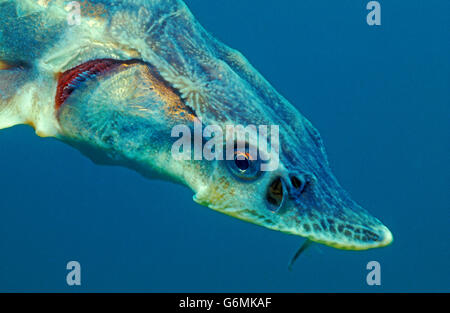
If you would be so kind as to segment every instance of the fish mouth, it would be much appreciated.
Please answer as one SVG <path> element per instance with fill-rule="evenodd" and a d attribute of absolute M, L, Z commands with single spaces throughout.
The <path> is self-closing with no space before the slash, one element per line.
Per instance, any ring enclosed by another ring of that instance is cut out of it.
<path fill-rule="evenodd" d="M 109 74 L 127 66 L 138 63 L 142 63 L 141 61 L 136 59 L 128 60 L 102 59 L 97 59 L 88 61 L 57 75 L 58 80 L 55 98 L 55 107 L 57 112 L 71 94 L 78 88 L 84 85 L 87 81 L 97 79 L 102 76 Z"/>

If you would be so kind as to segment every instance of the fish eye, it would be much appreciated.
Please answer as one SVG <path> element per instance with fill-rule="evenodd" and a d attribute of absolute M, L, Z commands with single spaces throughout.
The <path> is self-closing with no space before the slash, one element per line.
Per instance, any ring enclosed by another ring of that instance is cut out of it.
<path fill-rule="evenodd" d="M 245 171 L 250 167 L 250 163 L 249 159 L 245 156 L 246 157 L 240 158 L 235 157 L 235 164 L 240 171 Z"/>
<path fill-rule="evenodd" d="M 257 178 L 260 174 L 260 162 L 254 158 L 247 152 L 236 150 L 234 153 L 232 160 L 227 160 L 227 165 L 229 169 L 233 174 L 239 178 L 246 180 L 252 180 Z"/>

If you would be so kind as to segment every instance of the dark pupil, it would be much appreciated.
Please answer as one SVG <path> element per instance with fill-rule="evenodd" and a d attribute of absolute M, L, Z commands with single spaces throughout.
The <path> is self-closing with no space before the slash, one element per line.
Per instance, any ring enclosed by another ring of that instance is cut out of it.
<path fill-rule="evenodd" d="M 242 171 L 244 171 L 248 169 L 250 165 L 249 160 L 245 158 L 241 159 L 238 159 L 236 156 L 235 161 L 235 163 L 238 168 Z"/>

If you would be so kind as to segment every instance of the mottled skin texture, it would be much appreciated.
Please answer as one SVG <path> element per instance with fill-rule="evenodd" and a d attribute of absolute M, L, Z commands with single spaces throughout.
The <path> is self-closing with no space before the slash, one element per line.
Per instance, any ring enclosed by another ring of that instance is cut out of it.
<path fill-rule="evenodd" d="M 81 25 L 69 26 L 63 0 L 16 1 L 0 0 L 0 120 L 0 129 L 25 122 L 32 125 L 39 136 L 53 136 L 77 148 L 97 163 L 121 165 L 137 170 L 147 177 L 171 180 L 188 186 L 195 193 L 194 200 L 217 211 L 272 229 L 305 237 L 311 240 L 341 249 L 360 250 L 388 245 L 392 240 L 392 234 L 382 223 L 353 201 L 340 186 L 330 170 L 323 144 L 317 130 L 253 68 L 241 54 L 216 40 L 200 26 L 183 2 L 174 0 L 82 1 Z M 171 156 L 171 148 L 175 139 L 170 136 L 173 125 L 184 124 L 192 128 L 197 119 L 205 125 L 280 125 L 280 165 L 275 171 L 265 172 L 250 180 L 239 179 L 229 170 L 225 161 L 178 161 Z M 87 61 L 106 58 L 121 60 L 140 60 L 136 63 L 124 65 L 109 73 L 87 81 L 73 92 L 59 109 L 55 109 L 55 96 L 59 74 Z M 271 183 L 278 179 L 284 184 L 283 203 L 276 211 L 268 209 L 267 191 Z M 293 183 L 292 176 L 305 183 L 301 189 Z"/>

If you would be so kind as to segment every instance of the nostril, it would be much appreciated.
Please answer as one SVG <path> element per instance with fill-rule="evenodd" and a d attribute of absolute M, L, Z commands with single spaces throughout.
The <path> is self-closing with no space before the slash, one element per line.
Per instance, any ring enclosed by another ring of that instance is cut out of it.
<path fill-rule="evenodd" d="M 276 211 L 282 206 L 283 202 L 284 194 L 284 190 L 283 183 L 280 177 L 279 177 L 272 181 L 272 182 L 267 189 L 266 198 L 269 204 L 272 211 Z"/>
<path fill-rule="evenodd" d="M 296 189 L 301 193 L 304 191 L 306 186 L 307 182 L 305 179 L 297 177 L 298 176 L 292 176 L 290 177 L 292 186 Z"/>

